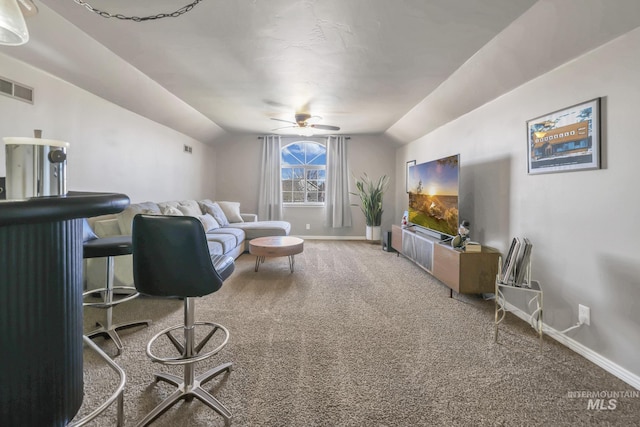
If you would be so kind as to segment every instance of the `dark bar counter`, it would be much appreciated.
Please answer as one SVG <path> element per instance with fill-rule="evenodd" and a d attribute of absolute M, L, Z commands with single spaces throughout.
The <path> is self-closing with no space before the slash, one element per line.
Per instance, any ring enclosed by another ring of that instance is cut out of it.
<path fill-rule="evenodd" d="M 80 408 L 83 398 L 83 325 L 82 318 L 83 218 L 120 212 L 130 204 L 129 198 L 125 194 L 107 193 L 69 192 L 63 196 L 34 197 L 29 199 L 0 201 L 0 426 L 64 426 L 71 421 Z"/>

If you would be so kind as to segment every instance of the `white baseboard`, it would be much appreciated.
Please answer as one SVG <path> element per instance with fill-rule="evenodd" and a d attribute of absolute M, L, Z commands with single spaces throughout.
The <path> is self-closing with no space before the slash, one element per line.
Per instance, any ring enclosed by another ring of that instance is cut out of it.
<path fill-rule="evenodd" d="M 544 333 L 595 364 L 640 391 L 640 377 L 615 363 L 566 335 L 543 323 L 543 329 Z M 526 322 L 529 323 L 529 314 L 510 303 L 506 302 L 505 307 L 507 310 Z"/>

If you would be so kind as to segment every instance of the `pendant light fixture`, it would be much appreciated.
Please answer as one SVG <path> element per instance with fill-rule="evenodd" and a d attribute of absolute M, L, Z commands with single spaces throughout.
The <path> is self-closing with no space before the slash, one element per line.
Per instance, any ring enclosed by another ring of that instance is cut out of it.
<path fill-rule="evenodd" d="M 136 22 L 143 22 L 151 20 L 154 20 L 171 17 L 178 17 L 190 11 L 198 4 L 203 0 L 193 0 L 192 3 L 186 5 L 172 12 L 164 13 L 158 13 L 146 16 L 129 16 L 119 13 L 114 13 L 99 9 L 96 8 L 84 0 L 73 0 L 76 4 L 83 6 L 88 10 L 95 13 L 104 18 L 114 18 Z"/>
<path fill-rule="evenodd" d="M 37 7 L 33 4 L 32 0 L 0 0 L 0 45 L 18 46 L 27 43 L 29 39 L 29 34 L 25 20 L 25 18 L 34 15 L 38 12 Z M 95 8 L 83 0 L 72 0 L 76 3 L 95 13 L 104 18 L 115 18 L 137 22 L 142 22 L 150 20 L 155 20 L 170 17 L 178 17 L 192 10 L 192 9 L 203 0 L 194 0 L 190 3 L 172 12 L 166 13 L 159 13 L 147 16 L 128 16 L 118 13 L 111 13 L 101 10 Z"/>
<path fill-rule="evenodd" d="M 25 20 L 25 16 L 32 16 L 37 13 L 37 9 L 31 0 L 0 0 L 0 44 L 5 45 L 16 46 L 24 44 L 29 40 L 29 35 Z"/>

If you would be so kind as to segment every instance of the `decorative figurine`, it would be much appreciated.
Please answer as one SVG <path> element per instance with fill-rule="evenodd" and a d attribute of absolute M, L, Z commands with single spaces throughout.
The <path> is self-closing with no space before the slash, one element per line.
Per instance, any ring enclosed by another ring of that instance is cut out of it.
<path fill-rule="evenodd" d="M 470 222 L 466 220 L 462 220 L 459 227 L 458 231 L 458 235 L 457 235 L 452 239 L 451 244 L 453 248 L 461 249 L 465 247 L 466 243 L 469 238 L 470 226 Z"/>

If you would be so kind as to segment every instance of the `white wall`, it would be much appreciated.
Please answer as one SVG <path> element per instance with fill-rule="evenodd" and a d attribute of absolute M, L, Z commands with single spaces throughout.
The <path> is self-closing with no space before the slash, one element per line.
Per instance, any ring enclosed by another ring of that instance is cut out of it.
<path fill-rule="evenodd" d="M 224 136 L 217 150 L 173 130 L 120 107 L 27 64 L 0 53 L 0 76 L 34 88 L 35 100 L 34 105 L 0 95 L 0 136 L 33 136 L 33 129 L 43 129 L 43 138 L 57 139 L 69 142 L 67 188 L 72 191 L 120 192 L 128 195 L 133 202 L 197 198 L 240 201 L 243 212 L 257 212 L 258 186 L 260 169 L 261 141 L 254 135 Z M 385 174 L 394 177 L 394 148 L 386 136 L 356 135 L 349 140 L 349 168 L 356 176 L 365 173 L 375 177 Z M 364 217 L 357 206 L 352 206 L 353 227 L 335 230 L 324 226 L 323 208 L 285 208 L 285 219 L 291 221 L 293 234 L 310 236 L 363 237 L 365 230 Z M 387 231 L 395 219 L 393 205 L 395 189 L 393 183 L 385 197 L 386 203 L 382 226 Z M 0 176 L 6 176 L 4 143 L 0 151 Z M 192 155 L 183 153 L 184 144 L 194 147 Z M 311 230 L 305 230 L 306 223 L 311 225 Z"/>
<path fill-rule="evenodd" d="M 596 354 L 637 379 L 640 373 L 640 253 L 636 247 L 640 232 L 636 224 L 640 214 L 640 199 L 635 183 L 640 155 L 637 127 L 637 116 L 640 99 L 640 28 L 604 46 L 536 79 L 397 150 L 396 157 L 396 212 L 404 211 L 408 202 L 403 189 L 404 164 L 408 160 L 426 161 L 455 153 L 461 153 L 461 214 L 471 219 L 473 239 L 506 252 L 513 236 L 526 236 L 533 241 L 533 278 L 541 282 L 544 293 L 544 322 L 559 331 L 577 323 L 578 303 L 591 307 L 591 325 L 569 332 L 568 336 Z M 526 120 L 598 97 L 602 97 L 602 150 L 603 168 L 599 170 L 537 175 L 527 175 Z"/>
<path fill-rule="evenodd" d="M 217 153 L 216 176 L 218 200 L 231 200 L 240 201 L 242 211 L 256 213 L 258 209 L 258 191 L 262 141 L 255 135 L 234 135 L 221 142 Z M 359 176 L 364 173 L 376 178 L 384 174 L 394 178 L 394 169 L 395 149 L 392 144 L 386 137 L 378 135 L 354 135 L 348 141 L 349 168 L 352 174 Z M 352 206 L 353 225 L 349 228 L 332 229 L 324 226 L 324 209 L 317 207 L 292 207 L 284 208 L 284 219 L 292 223 L 291 234 L 310 237 L 341 237 L 364 238 L 365 232 L 365 222 L 364 217 L 358 206 Z M 381 230 L 390 230 L 392 223 L 397 222 L 394 213 L 395 187 L 393 181 L 384 198 L 385 205 Z M 321 141 L 317 138 L 288 138 L 283 138 L 283 144 L 305 139 Z M 352 195 L 352 202 L 357 204 L 357 197 Z M 310 230 L 306 230 L 306 224 L 310 224 Z M 351 180 L 352 191 L 356 188 Z"/>
<path fill-rule="evenodd" d="M 0 95 L 0 137 L 10 136 L 31 137 L 34 129 L 42 129 L 44 138 L 69 141 L 67 187 L 72 191 L 117 192 L 127 194 L 133 202 L 149 200 L 159 201 L 163 200 L 214 197 L 215 181 L 213 171 L 215 152 L 211 147 L 129 111 L 8 56 L 0 54 L 0 76 L 34 88 L 34 105 Z M 6 172 L 4 143 L 0 142 L 0 176 L 5 176 Z M 191 155 L 183 153 L 184 144 L 194 147 Z"/>

